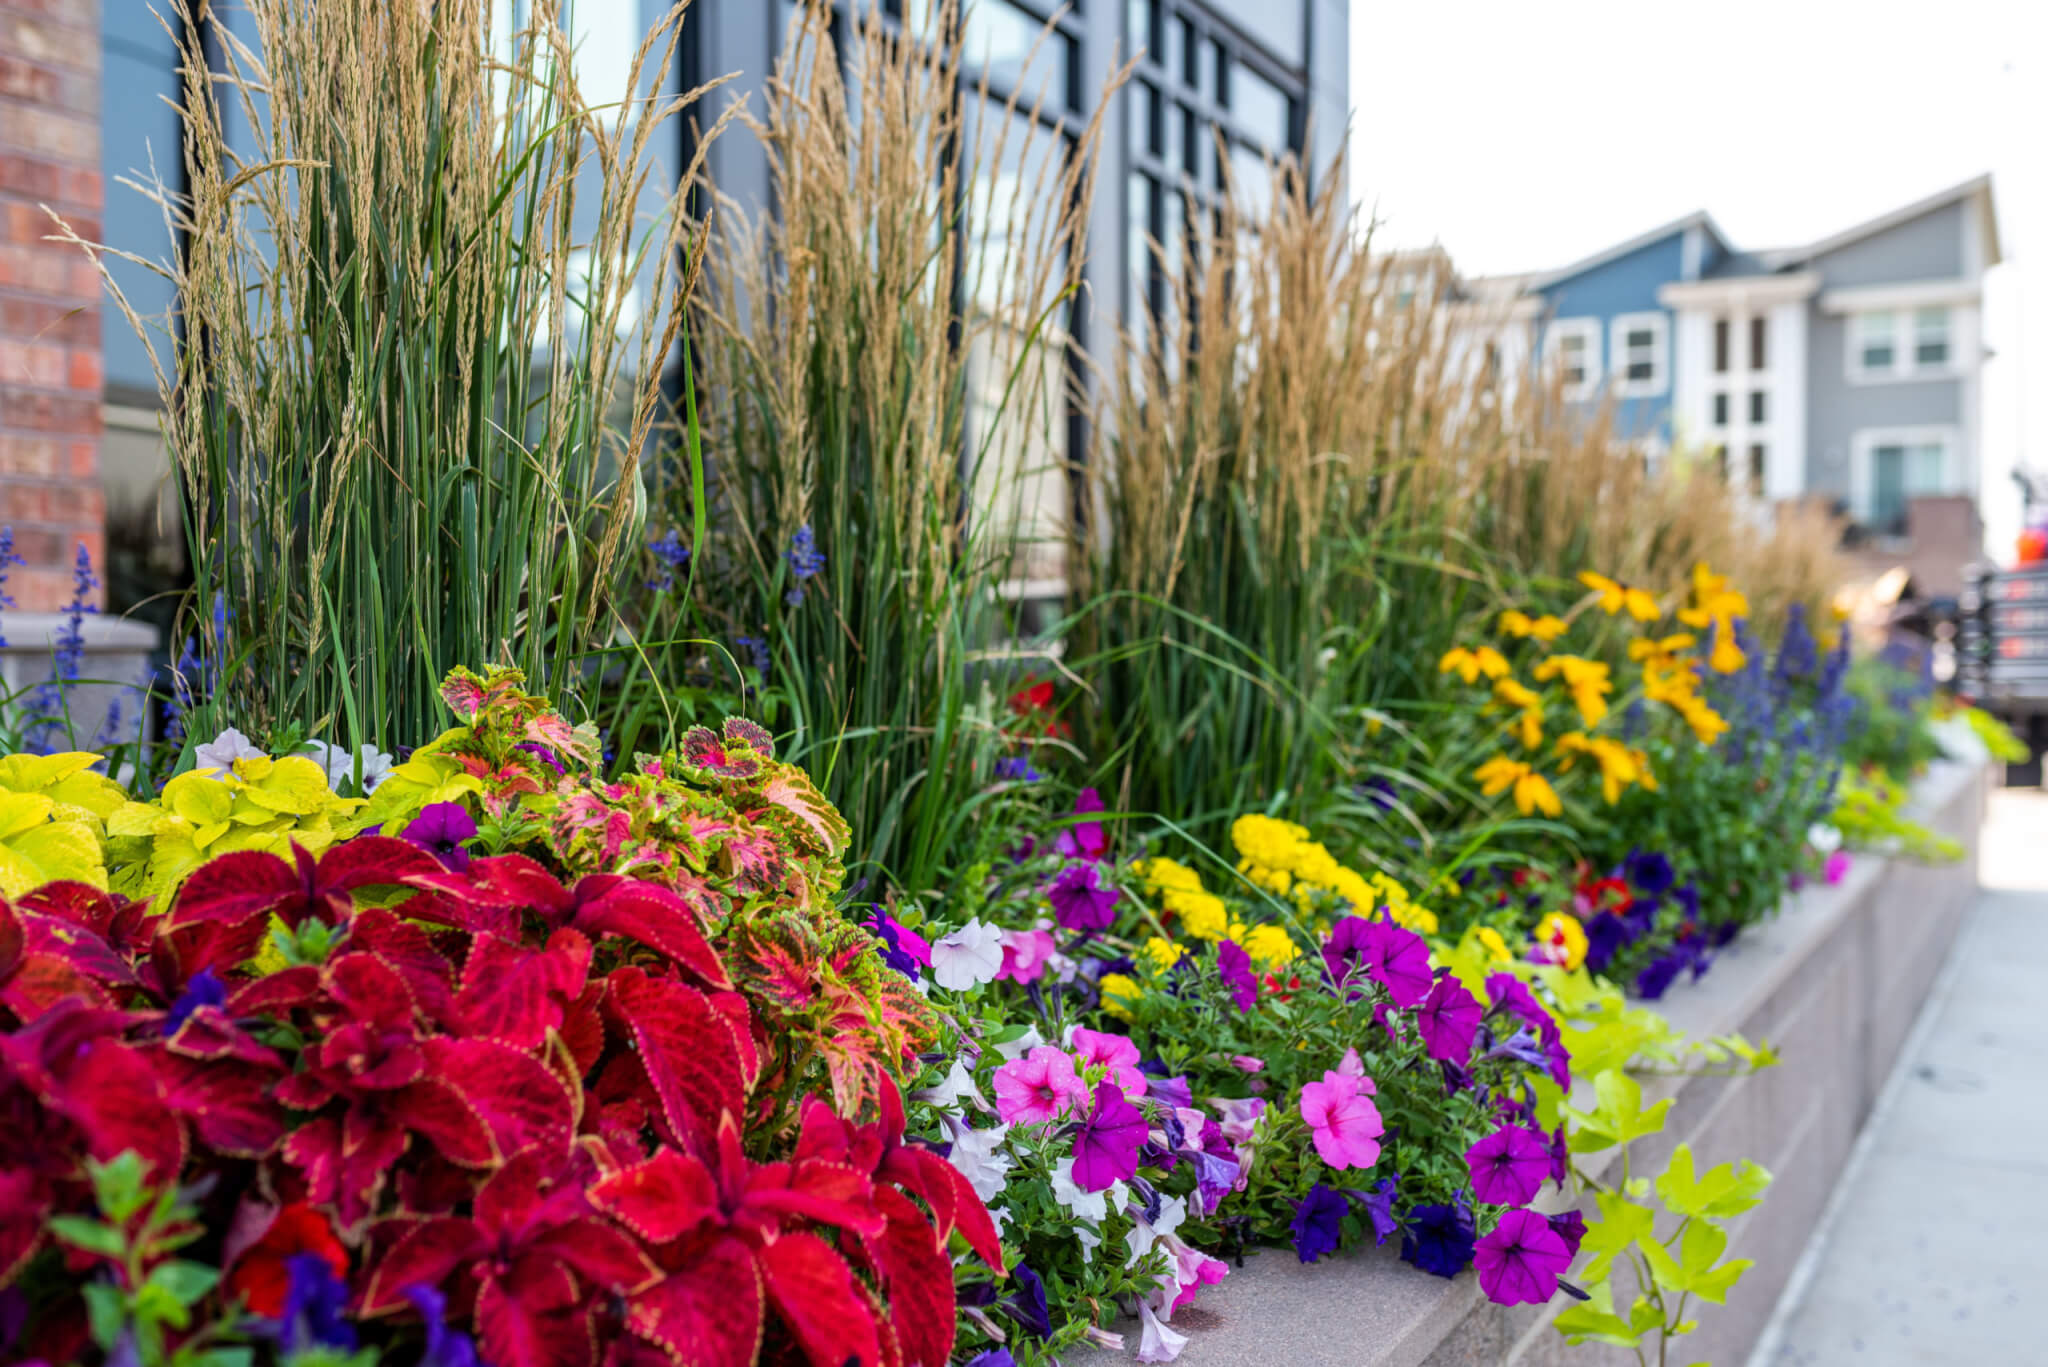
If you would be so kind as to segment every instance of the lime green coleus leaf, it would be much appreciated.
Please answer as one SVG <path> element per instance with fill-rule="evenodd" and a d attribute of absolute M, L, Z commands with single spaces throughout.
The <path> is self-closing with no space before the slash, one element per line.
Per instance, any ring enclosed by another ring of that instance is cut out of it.
<path fill-rule="evenodd" d="M 1662 1328 L 1662 1317 L 1647 1297 L 1637 1296 L 1626 1319 L 1618 1315 L 1613 1305 L 1611 1287 L 1603 1282 L 1588 1288 L 1589 1299 L 1560 1311 L 1553 1324 L 1573 1346 L 1590 1341 L 1634 1348 L 1647 1335 Z"/>
<path fill-rule="evenodd" d="M 1592 1255 L 1580 1274 L 1589 1283 L 1604 1282 L 1616 1258 L 1633 1245 L 1640 1243 L 1654 1243 L 1654 1213 L 1648 1208 L 1632 1201 L 1620 1193 L 1602 1192 L 1597 1195 L 1598 1219 L 1588 1223 L 1580 1251 Z"/>
<path fill-rule="evenodd" d="M 1736 1259 L 1716 1265 L 1726 1249 L 1728 1237 L 1724 1230 L 1709 1222 L 1697 1220 L 1688 1225 L 1680 1245 L 1680 1262 L 1685 1274 L 1685 1289 L 1707 1301 L 1717 1304 L 1724 1303 L 1727 1292 L 1754 1262 L 1748 1259 Z"/>
<path fill-rule="evenodd" d="M 1755 1163 L 1721 1164 L 1696 1178 L 1694 1156 L 1688 1145 L 1680 1145 L 1673 1153 L 1666 1170 L 1656 1180 L 1656 1191 L 1668 1209 L 1680 1215 L 1725 1219 L 1744 1212 L 1757 1205 L 1773 1177 L 1766 1169 Z"/>
<path fill-rule="evenodd" d="M 1593 1082 L 1598 1105 L 1589 1113 L 1565 1106 L 1564 1113 L 1573 1126 L 1570 1142 L 1573 1152 L 1593 1152 L 1618 1144 L 1625 1144 L 1659 1131 L 1673 1102 L 1668 1097 L 1645 1109 L 1642 1104 L 1641 1085 L 1618 1069 L 1609 1069 L 1598 1074 Z"/>

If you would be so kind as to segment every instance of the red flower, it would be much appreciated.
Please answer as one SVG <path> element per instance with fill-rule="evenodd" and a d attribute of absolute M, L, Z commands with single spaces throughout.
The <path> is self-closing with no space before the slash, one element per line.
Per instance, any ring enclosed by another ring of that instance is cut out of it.
<path fill-rule="evenodd" d="M 1054 683 L 1050 680 L 1034 680 L 1010 696 L 1009 705 L 1015 715 L 1025 720 L 1036 733 L 1047 737 L 1064 738 L 1071 732 L 1067 724 L 1054 718 Z"/>
<path fill-rule="evenodd" d="M 244 1251 L 225 1279 L 224 1291 L 231 1298 L 239 1297 L 251 1313 L 275 1319 L 283 1312 L 290 1281 L 289 1259 L 298 1254 L 315 1254 L 327 1263 L 339 1279 L 348 1276 L 348 1256 L 325 1216 L 306 1203 L 297 1203 L 280 1208 L 261 1237 Z"/>

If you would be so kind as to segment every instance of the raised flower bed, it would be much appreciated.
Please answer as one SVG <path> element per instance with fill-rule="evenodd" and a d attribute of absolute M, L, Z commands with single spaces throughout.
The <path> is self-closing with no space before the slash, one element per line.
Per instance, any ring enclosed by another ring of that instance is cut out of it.
<path fill-rule="evenodd" d="M 1938 866 L 1876 856 L 1859 858 L 1841 882 L 1789 893 L 1777 918 L 1752 929 L 1724 951 L 1713 972 L 1659 1004 L 1674 1025 L 1696 1039 L 1739 1033 L 1770 1042 L 1783 1056 L 1777 1067 L 1733 1077 L 1694 1075 L 1646 1085 L 1646 1095 L 1675 1100 L 1663 1133 L 1642 1142 L 1655 1160 L 1685 1142 L 1708 1162 L 1743 1154 L 1776 1175 L 1770 1199 L 1732 1224 L 1729 1253 L 1756 1263 L 1684 1348 L 1687 1359 L 1739 1364 L 1761 1333 L 1950 946 L 1976 889 L 1976 842 L 1990 770 L 1953 762 L 1936 764 L 1914 787 L 1910 809 L 1925 825 L 1963 845 L 1963 860 Z M 1283 1250 L 1259 1254 L 1173 1322 L 1190 1339 L 1179 1360 L 1193 1367 L 1248 1367 L 1269 1363 L 1390 1367 L 1599 1362 L 1603 1349 L 1570 1346 L 1548 1326 L 1566 1300 L 1539 1307 L 1503 1307 L 1487 1303 L 1470 1272 L 1445 1282 L 1399 1261 L 1390 1246 L 1307 1267 Z M 1122 1354 L 1094 1351 L 1069 1359 L 1075 1365 L 1124 1361 Z M 1634 1358 L 1616 1348 L 1603 1355 L 1617 1364 Z"/>

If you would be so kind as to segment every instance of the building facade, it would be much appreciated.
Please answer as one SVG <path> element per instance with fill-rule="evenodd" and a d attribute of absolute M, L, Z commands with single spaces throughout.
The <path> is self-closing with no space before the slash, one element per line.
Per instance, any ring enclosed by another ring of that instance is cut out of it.
<path fill-rule="evenodd" d="M 175 505 L 156 428 L 153 352 L 116 310 L 103 305 L 92 269 L 76 249 L 44 241 L 46 202 L 87 237 L 154 262 L 179 250 L 159 207 L 122 181 L 160 181 L 175 192 L 182 177 L 182 133 L 174 110 L 180 49 L 157 15 L 185 23 L 204 8 L 190 0 L 0 0 L 0 525 L 12 525 L 26 564 L 9 582 L 22 610 L 54 610 L 69 598 L 77 543 L 104 564 L 107 516 L 176 541 Z M 995 98 L 1029 86 L 1014 118 L 1029 125 L 1016 141 L 1044 156 L 1068 156 L 1114 74 L 1133 64 L 1110 109 L 1088 229 L 1087 284 L 1067 321 L 1074 342 L 1106 359 L 1122 315 L 1160 297 L 1160 265 L 1143 247 L 1148 237 L 1173 246 L 1176 224 L 1216 203 L 1227 167 L 1243 175 L 1290 151 L 1322 176 L 1332 168 L 1347 118 L 1348 4 L 1334 0 L 970 0 L 962 17 L 963 86 L 985 77 Z M 697 117 L 706 126 L 726 102 L 760 98 L 798 7 L 789 0 L 695 0 L 669 88 L 678 91 L 733 73 Z M 575 0 L 565 5 L 582 86 L 595 102 L 623 85 L 641 38 L 670 0 Z M 709 151 L 719 187 L 743 205 L 768 203 L 768 169 L 759 147 L 737 129 Z M 140 314 L 169 330 L 175 303 L 165 282 L 141 266 L 117 261 L 111 267 Z M 837 35 L 876 3 L 889 24 L 925 33 L 933 0 L 841 0 L 834 9 Z M 500 32 L 526 22 L 531 0 L 493 0 Z M 212 6 L 205 21 L 251 36 L 233 6 Z M 672 164 L 679 175 L 692 149 L 680 124 Z M 215 52 L 222 36 L 201 34 Z"/>
<path fill-rule="evenodd" d="M 1468 301 L 1515 299 L 1521 310 L 1484 323 L 1501 349 L 1527 355 L 1579 405 L 1610 405 L 1617 434 L 1660 450 L 1676 447 L 1712 453 L 1731 480 L 1769 502 L 1814 498 L 1846 514 L 1863 540 L 1903 541 L 1915 502 L 1974 496 L 1981 479 L 1981 313 L 1983 273 L 2001 258 L 1990 179 L 1977 178 L 1805 246 L 1767 251 L 1743 251 L 1704 212 L 1691 215 L 1553 272 L 1463 283 Z"/>

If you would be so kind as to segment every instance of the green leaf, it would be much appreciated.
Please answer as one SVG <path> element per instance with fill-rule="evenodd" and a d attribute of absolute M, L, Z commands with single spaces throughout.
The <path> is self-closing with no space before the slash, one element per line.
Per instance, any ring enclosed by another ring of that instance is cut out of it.
<path fill-rule="evenodd" d="M 1727 1218 L 1756 1206 L 1771 1179 L 1768 1171 L 1753 1163 L 1719 1165 L 1696 1178 L 1694 1158 L 1689 1146 L 1681 1145 L 1674 1151 L 1667 1169 L 1656 1181 L 1656 1190 L 1668 1208 L 1681 1215 Z"/>
<path fill-rule="evenodd" d="M 1590 1341 L 1632 1348 L 1640 1342 L 1645 1332 L 1616 1314 L 1613 1307 L 1611 1286 L 1602 1283 L 1588 1288 L 1589 1299 L 1560 1311 L 1554 1321 L 1555 1328 L 1574 1346 Z"/>
<path fill-rule="evenodd" d="M 1575 1152 L 1597 1151 L 1615 1144 L 1625 1144 L 1660 1130 L 1673 1101 L 1668 1097 L 1647 1108 L 1643 1108 L 1640 1084 L 1616 1067 L 1597 1074 L 1594 1083 L 1597 1105 L 1591 1112 L 1582 1112 L 1567 1106 L 1564 1113 L 1577 1127 L 1571 1136 L 1571 1146 Z"/>
<path fill-rule="evenodd" d="M 1665 1245 L 1652 1239 L 1638 1239 L 1638 1245 L 1658 1286 L 1666 1291 L 1681 1292 L 1689 1289 L 1689 1279 L 1684 1269 Z"/>
<path fill-rule="evenodd" d="M 158 1264 L 150 1273 L 145 1285 L 164 1288 L 183 1306 L 192 1306 L 209 1294 L 219 1282 L 221 1275 L 219 1270 L 194 1261 L 174 1260 Z"/>
<path fill-rule="evenodd" d="M 90 1330 L 96 1344 L 109 1351 L 115 1346 L 126 1323 L 126 1308 L 124 1298 L 115 1286 L 101 1282 L 88 1282 L 81 1289 L 87 1305 Z"/>
<path fill-rule="evenodd" d="M 1687 1229 L 1681 1242 L 1681 1260 L 1686 1272 L 1688 1290 L 1712 1303 L 1723 1303 L 1727 1292 L 1752 1264 L 1751 1260 L 1739 1259 L 1715 1266 L 1726 1249 L 1728 1237 L 1723 1229 L 1703 1221 L 1694 1221 Z"/>
<path fill-rule="evenodd" d="M 109 1163 L 101 1164 L 88 1160 L 88 1167 L 98 1207 L 113 1223 L 119 1224 L 138 1212 L 149 1198 L 150 1194 L 143 1184 L 143 1160 L 135 1150 L 126 1150 Z"/>
<path fill-rule="evenodd" d="M 1654 1213 L 1617 1193 L 1599 1193 L 1596 1198 L 1599 1211 L 1598 1219 L 1588 1224 L 1581 1246 L 1582 1251 L 1594 1255 L 1581 1272 L 1583 1280 L 1589 1283 L 1604 1282 L 1615 1258 L 1640 1241 L 1654 1241 Z"/>
<path fill-rule="evenodd" d="M 79 1249 L 111 1259 L 120 1259 L 126 1251 L 126 1239 L 121 1230 L 85 1217 L 73 1216 L 56 1216 L 49 1219 L 48 1228 L 56 1238 Z"/>

